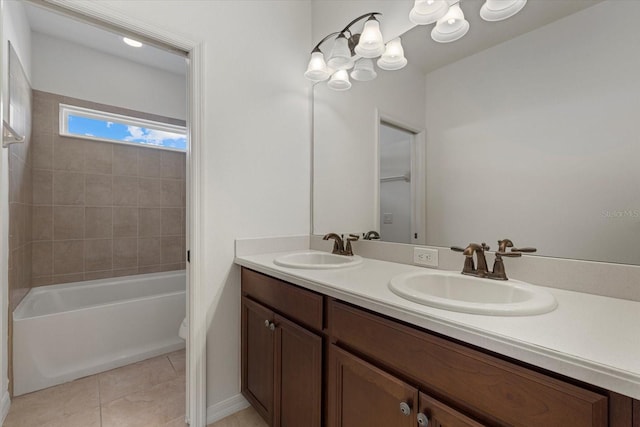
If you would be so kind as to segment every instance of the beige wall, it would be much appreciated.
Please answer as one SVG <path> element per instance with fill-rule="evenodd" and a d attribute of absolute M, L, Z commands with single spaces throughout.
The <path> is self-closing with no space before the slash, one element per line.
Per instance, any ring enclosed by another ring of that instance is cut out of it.
<path fill-rule="evenodd" d="M 59 102 L 149 119 L 182 124 L 178 121 L 34 90 L 33 153 L 32 285 L 36 286 L 179 269 L 185 269 L 185 153 L 59 136 L 58 124 Z"/>

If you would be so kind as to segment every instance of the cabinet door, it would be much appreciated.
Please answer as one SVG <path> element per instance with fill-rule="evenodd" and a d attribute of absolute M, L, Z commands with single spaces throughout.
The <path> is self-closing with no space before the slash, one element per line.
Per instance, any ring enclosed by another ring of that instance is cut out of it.
<path fill-rule="evenodd" d="M 418 425 L 422 427 L 483 427 L 483 425 L 462 414 L 433 398 L 423 393 L 419 393 L 419 412 L 422 416 L 418 415 Z"/>
<path fill-rule="evenodd" d="M 276 369 L 275 373 L 276 383 L 276 392 L 274 418 L 274 427 L 320 427 L 321 423 L 322 360 L 322 338 L 315 334 L 277 315 L 275 319 L 276 329 Z"/>
<path fill-rule="evenodd" d="M 274 317 L 273 312 L 258 304 L 246 298 L 242 298 L 242 390 L 243 394 L 266 421 L 271 425 L 273 420 L 274 398 L 274 357 L 275 331 L 268 327 L 273 323 Z"/>
<path fill-rule="evenodd" d="M 415 427 L 417 423 L 415 407 L 418 402 L 418 391 L 414 388 L 385 372 L 341 349 L 332 345 L 330 351 L 329 406 L 329 426 L 338 427 Z"/>

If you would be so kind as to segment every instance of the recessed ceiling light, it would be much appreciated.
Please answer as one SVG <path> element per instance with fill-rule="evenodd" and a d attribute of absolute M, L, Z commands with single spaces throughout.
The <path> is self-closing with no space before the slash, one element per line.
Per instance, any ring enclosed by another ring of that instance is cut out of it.
<path fill-rule="evenodd" d="M 143 44 L 141 42 L 125 37 L 123 37 L 123 41 L 128 45 L 134 47 L 142 47 Z"/>

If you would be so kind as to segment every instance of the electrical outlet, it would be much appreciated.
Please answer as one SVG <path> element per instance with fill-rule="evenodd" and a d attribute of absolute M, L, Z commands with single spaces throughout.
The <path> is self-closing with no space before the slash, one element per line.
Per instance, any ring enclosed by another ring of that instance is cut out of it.
<path fill-rule="evenodd" d="M 422 265 L 430 267 L 438 267 L 438 250 L 434 249 L 419 247 L 414 247 L 414 264 Z"/>

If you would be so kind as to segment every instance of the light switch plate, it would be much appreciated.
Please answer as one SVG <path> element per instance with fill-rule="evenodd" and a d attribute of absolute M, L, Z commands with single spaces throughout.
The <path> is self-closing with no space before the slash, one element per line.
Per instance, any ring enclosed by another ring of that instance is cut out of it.
<path fill-rule="evenodd" d="M 383 216 L 383 224 L 393 224 L 393 213 L 384 213 Z"/>
<path fill-rule="evenodd" d="M 438 267 L 438 249 L 433 249 L 421 247 L 414 247 L 414 264 L 416 264 L 431 267 Z"/>

